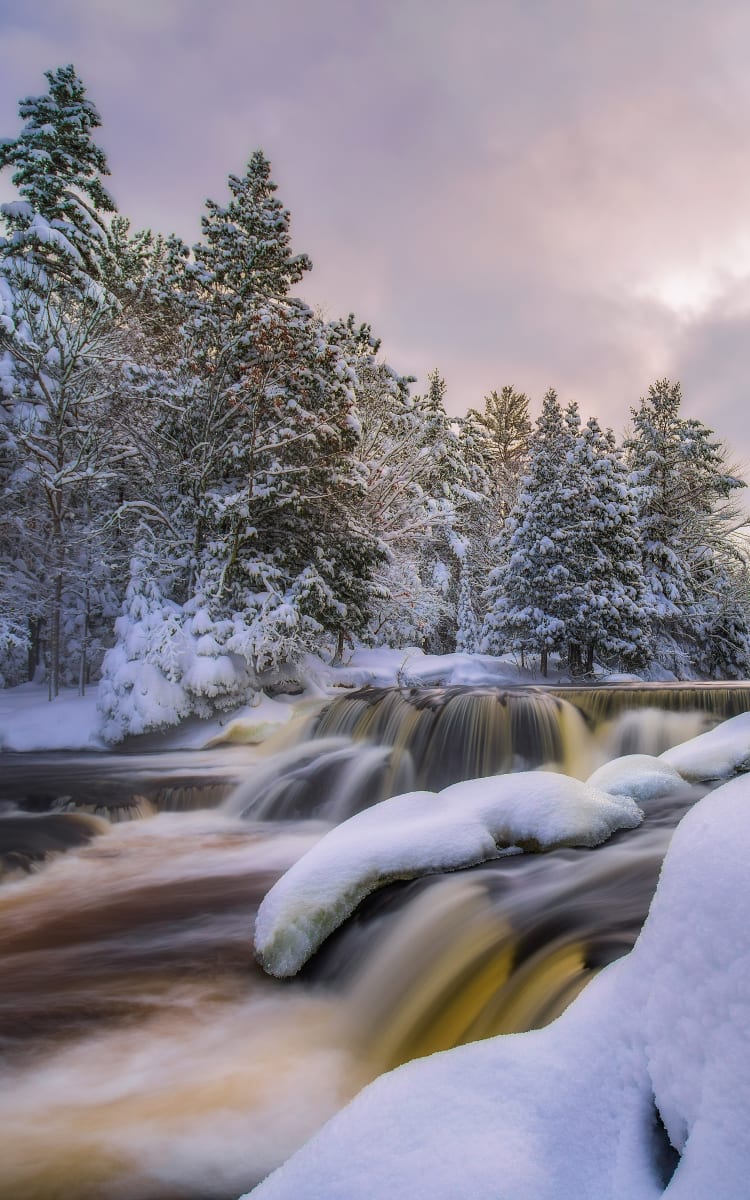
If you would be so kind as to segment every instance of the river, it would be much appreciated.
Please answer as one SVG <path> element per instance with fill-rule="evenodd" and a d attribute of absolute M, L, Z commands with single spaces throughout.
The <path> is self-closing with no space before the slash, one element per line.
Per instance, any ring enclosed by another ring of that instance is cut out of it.
<path fill-rule="evenodd" d="M 372 692 L 337 702 L 297 736 L 315 735 L 271 754 L 238 745 L 206 751 L 2 756 L 0 828 L 0 1024 L 0 1196 L 5 1200 L 231 1200 L 267 1174 L 375 1075 L 411 1058 L 479 1038 L 533 1028 L 554 1019 L 598 970 L 631 947 L 644 920 L 673 827 L 702 790 L 686 785 L 683 794 L 651 807 L 643 825 L 592 851 L 571 849 L 507 858 L 477 868 L 389 886 L 373 894 L 293 981 L 268 979 L 253 960 L 252 933 L 256 908 L 273 881 L 335 822 L 382 797 L 413 786 L 443 786 L 454 779 L 552 762 L 579 777 L 618 752 L 659 751 L 699 732 L 728 711 L 719 701 L 671 704 L 571 703 L 556 693 L 422 689 L 420 693 Z"/>

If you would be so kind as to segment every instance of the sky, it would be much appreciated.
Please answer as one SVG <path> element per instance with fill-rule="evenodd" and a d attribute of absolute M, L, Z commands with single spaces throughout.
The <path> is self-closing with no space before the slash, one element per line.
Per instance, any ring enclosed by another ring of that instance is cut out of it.
<path fill-rule="evenodd" d="M 750 5 L 741 0 L 265 0 L 0 0 L 0 136 L 16 134 L 18 97 L 46 91 L 43 70 L 73 61 L 103 117 L 99 140 L 109 155 L 112 193 L 133 223 L 195 239 L 205 198 L 225 199 L 227 174 L 240 173 L 257 146 L 270 158 L 281 201 L 291 210 L 294 249 L 309 253 L 315 266 L 301 289 L 306 300 L 334 317 L 352 312 L 371 323 L 389 363 L 424 386 L 427 371 L 437 367 L 446 380 L 448 410 L 459 415 L 508 382 L 530 394 L 534 414 L 550 385 L 622 433 L 631 407 L 657 377 L 682 380 L 685 414 L 703 420 L 727 442 L 733 459 L 750 472 L 750 157 L 747 134 L 750 123 Z"/>

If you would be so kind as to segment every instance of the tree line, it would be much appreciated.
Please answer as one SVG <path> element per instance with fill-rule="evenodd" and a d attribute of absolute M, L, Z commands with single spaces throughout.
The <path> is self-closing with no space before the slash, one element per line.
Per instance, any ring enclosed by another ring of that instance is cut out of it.
<path fill-rule="evenodd" d="M 559 655 L 573 673 L 591 671 L 596 661 L 618 668 L 642 668 L 659 661 L 680 676 L 746 674 L 750 658 L 746 567 L 734 494 L 744 485 L 726 466 L 724 452 L 703 424 L 681 416 L 679 385 L 660 380 L 634 409 L 632 429 L 623 444 L 549 391 L 534 425 L 527 395 L 506 386 L 459 420 L 446 415 L 444 380 L 433 371 L 425 395 L 383 360 L 372 328 L 352 318 L 325 320 L 296 294 L 311 261 L 292 250 L 289 214 L 279 201 L 267 158 L 256 150 L 242 175 L 230 175 L 224 202 L 207 201 L 197 244 L 132 229 L 106 188 L 107 159 L 93 139 L 100 117 L 71 65 L 46 73 L 48 92 L 20 101 L 21 132 L 0 143 L 0 168 L 10 168 L 19 199 L 2 206 L 0 265 L 0 669 L 8 685 L 43 674 L 53 697 L 62 685 L 100 680 L 100 700 L 112 738 L 228 705 L 313 653 L 341 658 L 354 641 L 517 656 L 546 670 L 550 654 Z"/>

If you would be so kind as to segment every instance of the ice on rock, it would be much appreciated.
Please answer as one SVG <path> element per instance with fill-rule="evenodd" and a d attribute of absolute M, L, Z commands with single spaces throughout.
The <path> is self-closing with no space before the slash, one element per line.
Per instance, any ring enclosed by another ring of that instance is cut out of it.
<path fill-rule="evenodd" d="M 591 785 L 613 795 L 629 796 L 640 804 L 666 797 L 685 790 L 685 780 L 675 768 L 657 757 L 645 754 L 631 754 L 614 759 L 594 771 L 587 781 Z"/>
<path fill-rule="evenodd" d="M 370 892 L 391 881 L 474 865 L 495 858 L 509 847 L 549 848 L 560 845 L 596 846 L 618 829 L 637 827 L 644 815 L 629 798 L 613 796 L 574 779 L 547 772 L 528 772 L 461 782 L 436 793 L 425 791 L 399 795 L 367 809 L 333 829 L 269 891 L 258 911 L 255 932 L 256 955 L 266 972 L 278 976 L 292 976 Z"/>
<path fill-rule="evenodd" d="M 259 1200 L 390 1200 L 401 1195 L 441 1200 L 652 1200 L 664 1196 L 672 1200 L 747 1200 L 750 1141 L 750 903 L 746 866 L 750 853 L 750 778 L 739 778 L 706 797 L 682 821 L 673 838 L 647 922 L 632 953 L 605 969 L 559 1019 L 541 1031 L 487 1040 L 413 1062 L 376 1080 L 252 1195 Z"/>
<path fill-rule="evenodd" d="M 750 713 L 743 713 L 723 722 L 712 730 L 666 751 L 660 757 L 661 761 L 674 768 L 688 781 L 707 781 L 726 778 L 750 767 Z"/>

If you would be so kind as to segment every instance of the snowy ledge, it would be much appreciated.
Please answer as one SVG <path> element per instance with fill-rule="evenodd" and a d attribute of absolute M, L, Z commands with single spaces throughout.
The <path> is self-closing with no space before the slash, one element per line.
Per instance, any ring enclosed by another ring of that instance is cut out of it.
<path fill-rule="evenodd" d="M 461 782 L 438 792 L 414 792 L 394 797 L 361 812 L 333 829 L 277 882 L 264 899 L 256 916 L 255 945 L 258 961 L 269 974 L 281 977 L 292 976 L 370 892 L 392 881 L 410 879 L 429 873 L 471 866 L 522 849 L 548 849 L 561 845 L 596 846 L 617 830 L 638 827 L 644 815 L 629 797 L 613 796 L 568 777 L 547 772 L 528 772 Z"/>

